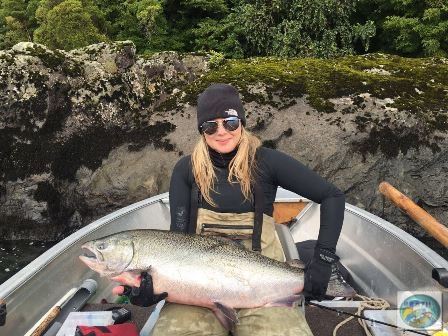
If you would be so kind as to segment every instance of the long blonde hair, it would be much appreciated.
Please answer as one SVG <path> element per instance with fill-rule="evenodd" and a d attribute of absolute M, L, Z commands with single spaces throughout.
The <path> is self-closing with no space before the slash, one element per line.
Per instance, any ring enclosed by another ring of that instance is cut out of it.
<path fill-rule="evenodd" d="M 251 183 L 253 182 L 256 168 L 255 155 L 257 149 L 261 144 L 260 140 L 243 127 L 237 153 L 231 161 L 229 165 L 229 169 L 228 182 L 239 182 L 244 196 L 248 200 L 252 199 L 251 190 Z M 216 179 L 216 175 L 210 157 L 207 144 L 204 136 L 201 137 L 194 148 L 191 156 L 193 175 L 201 193 L 205 200 L 211 205 L 216 206 L 209 193 L 214 189 L 214 183 Z"/>

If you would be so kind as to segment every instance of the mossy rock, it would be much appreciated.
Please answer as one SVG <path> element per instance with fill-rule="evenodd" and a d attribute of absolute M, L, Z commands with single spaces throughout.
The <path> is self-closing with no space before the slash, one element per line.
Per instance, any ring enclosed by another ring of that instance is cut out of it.
<path fill-rule="evenodd" d="M 421 58 L 413 59 L 381 54 L 358 55 L 329 60 L 315 59 L 256 58 L 241 60 L 229 60 L 223 65 L 211 71 L 186 89 L 186 94 L 181 100 L 194 105 L 198 94 L 212 82 L 222 82 L 231 83 L 239 89 L 246 103 L 253 101 L 260 104 L 272 103 L 264 96 L 250 93 L 250 86 L 263 82 L 270 98 L 273 94 L 279 95 L 282 101 L 280 105 L 274 106 L 281 109 L 290 106 L 292 97 L 307 95 L 309 104 L 320 112 L 334 113 L 333 105 L 328 99 L 349 96 L 355 97 L 363 93 L 368 93 L 378 98 L 392 98 L 393 102 L 390 106 L 416 115 L 434 130 L 446 130 L 448 126 L 447 122 L 448 90 L 448 60 L 441 58 Z M 379 68 L 384 71 L 368 71 Z M 170 107 L 176 105 L 171 101 Z"/>

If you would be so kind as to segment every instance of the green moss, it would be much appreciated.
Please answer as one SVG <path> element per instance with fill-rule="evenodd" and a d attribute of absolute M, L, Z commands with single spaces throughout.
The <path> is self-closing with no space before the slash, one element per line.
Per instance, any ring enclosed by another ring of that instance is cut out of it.
<path fill-rule="evenodd" d="M 124 41 L 115 41 L 113 45 L 112 46 L 112 51 L 114 51 L 119 52 L 124 50 L 127 48 L 135 48 L 135 44 L 131 41 L 128 40 Z"/>
<path fill-rule="evenodd" d="M 352 56 L 330 60 L 308 59 L 257 58 L 240 60 L 229 60 L 224 65 L 213 70 L 186 88 L 186 96 L 181 100 L 194 105 L 198 94 L 213 82 L 222 82 L 231 83 L 239 89 L 245 102 L 253 101 L 259 104 L 270 104 L 279 109 L 289 106 L 294 102 L 290 99 L 307 95 L 309 104 L 320 112 L 330 113 L 334 111 L 334 106 L 328 99 L 346 96 L 356 97 L 354 104 L 360 108 L 365 108 L 360 93 L 368 93 L 377 98 L 391 98 L 395 100 L 391 106 L 415 115 L 433 130 L 443 130 L 447 129 L 446 110 L 448 103 L 448 60 L 435 58 L 413 59 L 390 55 L 370 54 L 359 56 Z M 261 83 L 266 87 L 267 95 L 250 93 L 250 87 Z M 280 102 L 273 102 L 272 98 L 274 94 L 280 97 Z M 346 108 L 344 113 L 355 113 L 354 108 Z M 170 106 L 175 106 L 176 102 L 171 102 Z M 379 71 L 366 71 L 375 68 Z"/>
<path fill-rule="evenodd" d="M 345 114 L 356 114 L 354 119 L 359 132 L 369 132 L 369 137 L 362 142 L 353 144 L 355 149 L 365 154 L 381 150 L 387 157 L 397 155 L 400 151 L 405 153 L 412 148 L 418 149 L 422 145 L 430 148 L 434 151 L 439 150 L 434 137 L 434 131 L 448 131 L 448 60 L 439 58 L 404 58 L 398 56 L 379 54 L 358 55 L 329 60 L 309 59 L 256 58 L 240 60 L 229 60 L 223 65 L 214 69 L 184 89 L 186 94 L 172 97 L 165 104 L 166 110 L 178 108 L 184 103 L 196 104 L 197 95 L 212 83 L 221 82 L 229 83 L 238 88 L 246 103 L 253 102 L 263 105 L 268 104 L 279 110 L 294 104 L 296 98 L 306 96 L 309 104 L 320 113 L 331 113 L 335 111 L 334 106 L 330 99 L 348 96 L 353 98 L 353 105 L 345 107 L 341 112 Z M 368 93 L 373 97 L 383 99 L 392 97 L 393 101 L 389 106 L 413 115 L 419 123 L 421 130 L 404 128 L 400 129 L 388 124 L 392 121 L 386 117 L 381 121 L 372 117 L 366 109 L 363 93 Z M 265 94 L 252 93 L 250 87 L 262 85 L 267 89 Z M 279 139 L 264 141 L 265 146 L 275 148 Z M 256 120 L 255 129 L 263 129 L 264 120 Z M 341 125 L 341 118 L 329 119 L 330 124 Z"/>
<path fill-rule="evenodd" d="M 63 53 L 57 50 L 53 51 L 45 48 L 38 44 L 34 44 L 33 46 L 26 49 L 30 54 L 30 55 L 38 57 L 46 67 L 54 69 L 62 65 L 65 61 L 65 57 Z"/>
<path fill-rule="evenodd" d="M 9 53 L 4 52 L 0 52 L 0 61 L 2 62 L 6 62 L 6 64 L 10 65 L 14 64 L 15 60 L 15 58 Z"/>

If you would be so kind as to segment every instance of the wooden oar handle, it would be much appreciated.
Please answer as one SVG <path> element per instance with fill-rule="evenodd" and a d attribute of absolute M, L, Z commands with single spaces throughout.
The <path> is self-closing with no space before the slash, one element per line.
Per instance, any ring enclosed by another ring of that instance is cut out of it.
<path fill-rule="evenodd" d="M 439 222 L 410 199 L 387 182 L 381 182 L 379 186 L 379 191 L 401 209 L 405 212 L 415 221 L 420 225 L 431 235 L 443 245 L 448 248 L 448 228 Z"/>
<path fill-rule="evenodd" d="M 46 330 L 56 317 L 57 317 L 61 310 L 61 307 L 57 306 L 51 309 L 48 314 L 39 326 L 35 329 L 31 335 L 32 336 L 41 336 Z"/>

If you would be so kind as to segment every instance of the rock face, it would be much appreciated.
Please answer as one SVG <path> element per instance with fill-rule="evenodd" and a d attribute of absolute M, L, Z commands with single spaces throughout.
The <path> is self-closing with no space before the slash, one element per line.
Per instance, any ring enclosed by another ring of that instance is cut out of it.
<path fill-rule="evenodd" d="M 97 218 L 136 201 L 167 191 L 171 170 L 179 157 L 190 152 L 198 138 L 195 111 L 196 95 L 212 82 L 231 82 L 240 89 L 245 105 L 249 129 L 263 140 L 265 145 L 287 152 L 331 181 L 345 191 L 349 202 L 393 222 L 420 237 L 424 233 L 377 192 L 378 184 L 385 179 L 415 200 L 443 223 L 448 223 L 448 133 L 448 62 L 444 59 L 408 60 L 385 55 L 367 55 L 332 61 L 263 59 L 232 61 L 213 69 L 210 65 L 216 63 L 210 55 L 183 55 L 167 52 L 144 58 L 135 54 L 135 47 L 130 41 L 112 44 L 100 44 L 69 52 L 51 51 L 38 44 L 21 43 L 6 51 L 0 51 L 0 235 L 1 239 L 29 239 L 56 240 Z"/>

